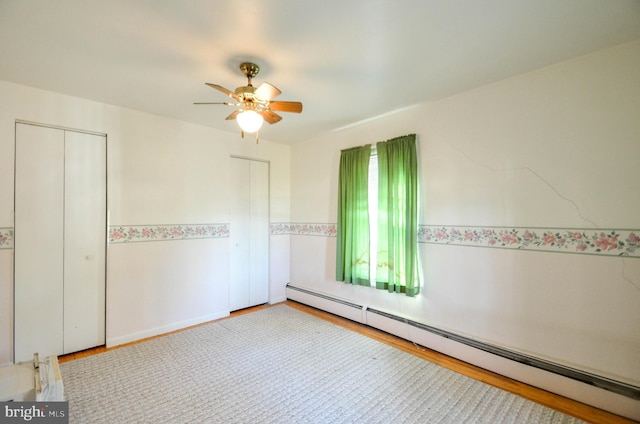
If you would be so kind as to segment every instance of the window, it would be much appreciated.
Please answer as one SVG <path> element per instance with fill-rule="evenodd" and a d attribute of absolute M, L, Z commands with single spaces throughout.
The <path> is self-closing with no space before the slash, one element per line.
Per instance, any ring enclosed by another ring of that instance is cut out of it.
<path fill-rule="evenodd" d="M 413 296 L 419 293 L 420 285 L 418 272 L 417 231 L 417 162 L 415 134 L 377 143 L 374 149 L 369 145 L 343 150 L 341 154 L 339 184 L 336 273 L 337 280 L 352 284 L 371 285 L 393 292 L 400 292 Z"/>

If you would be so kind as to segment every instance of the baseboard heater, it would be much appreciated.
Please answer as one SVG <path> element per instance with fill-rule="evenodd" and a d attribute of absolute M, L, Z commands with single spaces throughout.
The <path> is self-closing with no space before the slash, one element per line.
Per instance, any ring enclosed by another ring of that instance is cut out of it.
<path fill-rule="evenodd" d="M 504 358 L 533 367 L 553 373 L 631 398 L 640 401 L 640 388 L 629 384 L 563 365 L 544 360 L 515 351 L 507 349 L 431 326 L 382 311 L 305 289 L 288 284 L 286 289 L 297 291 L 318 298 L 360 310 L 364 313 L 371 313 L 391 319 L 451 340 Z M 295 301 L 306 302 L 295 299 L 290 299 Z"/>

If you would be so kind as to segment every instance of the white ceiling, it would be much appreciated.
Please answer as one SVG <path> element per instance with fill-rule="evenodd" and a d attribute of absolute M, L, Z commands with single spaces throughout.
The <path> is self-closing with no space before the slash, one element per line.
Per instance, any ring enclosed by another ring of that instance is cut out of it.
<path fill-rule="evenodd" d="M 305 105 L 302 114 L 282 113 L 284 120 L 261 130 L 261 139 L 291 143 L 418 103 L 434 100 L 640 37 L 640 0 L 318 0 L 0 0 L 0 79 L 240 133 L 234 121 L 223 120 L 233 110 L 227 106 L 193 106 L 194 101 L 228 101 L 223 94 L 204 85 L 207 81 L 232 89 L 247 83 L 237 66 L 243 61 L 252 60 L 262 68 L 253 85 L 268 81 L 284 92 L 278 99 L 300 101 Z"/>

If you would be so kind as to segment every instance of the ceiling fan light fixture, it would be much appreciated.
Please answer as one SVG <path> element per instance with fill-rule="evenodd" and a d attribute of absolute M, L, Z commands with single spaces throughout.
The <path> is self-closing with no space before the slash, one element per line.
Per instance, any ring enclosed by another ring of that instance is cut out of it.
<path fill-rule="evenodd" d="M 264 119 L 260 114 L 253 110 L 247 110 L 242 112 L 237 115 L 236 120 L 240 128 L 246 133 L 253 133 L 258 131 L 263 125 Z"/>
<path fill-rule="evenodd" d="M 199 105 L 212 104 L 223 104 L 229 106 L 241 106 L 229 115 L 224 120 L 236 120 L 242 131 L 242 138 L 247 133 L 256 133 L 256 142 L 258 138 L 257 134 L 265 121 L 269 124 L 275 124 L 283 118 L 275 112 L 289 112 L 298 113 L 302 112 L 302 103 L 289 101 L 274 101 L 273 99 L 281 94 L 280 89 L 265 81 L 256 88 L 252 85 L 252 79 L 258 74 L 260 67 L 250 62 L 242 62 L 239 69 L 248 78 L 247 85 L 238 87 L 233 91 L 213 83 L 205 83 L 206 85 L 219 91 L 236 101 L 236 103 L 224 102 L 194 102 Z"/>

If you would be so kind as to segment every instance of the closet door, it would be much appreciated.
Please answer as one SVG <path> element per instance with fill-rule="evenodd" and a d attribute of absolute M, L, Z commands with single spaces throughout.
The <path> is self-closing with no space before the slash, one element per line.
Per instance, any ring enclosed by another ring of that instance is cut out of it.
<path fill-rule="evenodd" d="M 64 352 L 69 353 L 104 344 L 105 340 L 105 254 L 106 220 L 106 138 L 102 136 L 66 131 L 65 140 L 64 243 Z"/>
<path fill-rule="evenodd" d="M 268 162 L 238 158 L 231 158 L 231 174 L 230 219 L 231 227 L 230 241 L 231 245 L 230 260 L 231 264 L 230 275 L 230 310 L 232 311 L 268 302 L 268 258 L 269 248 L 268 244 L 269 230 L 269 166 Z"/>
<path fill-rule="evenodd" d="M 26 124 L 16 124 L 16 136 L 14 278 L 14 345 L 16 362 L 30 360 L 35 352 L 45 355 L 58 355 L 104 344 L 105 338 L 105 257 L 106 235 L 106 137 Z"/>
<path fill-rule="evenodd" d="M 250 194 L 249 190 L 250 186 L 249 173 L 251 163 L 247 160 L 232 158 L 230 172 L 230 242 L 231 246 L 230 255 L 230 310 L 232 311 L 248 307 L 250 304 L 249 300 L 250 274 L 249 264 L 250 256 L 250 225 Z"/>
<path fill-rule="evenodd" d="M 29 125 L 17 124 L 16 131 L 14 253 L 14 276 L 15 280 L 14 297 L 14 334 L 15 362 L 32 359 L 35 352 L 60 355 L 63 351 L 63 265 L 64 261 L 63 240 L 64 199 L 62 195 L 64 188 L 64 132 L 60 130 Z"/>
<path fill-rule="evenodd" d="M 269 233 L 269 163 L 249 160 L 250 164 L 249 178 L 250 182 L 250 195 L 249 238 L 249 282 L 250 286 L 249 307 L 268 302 L 268 285 Z"/>

